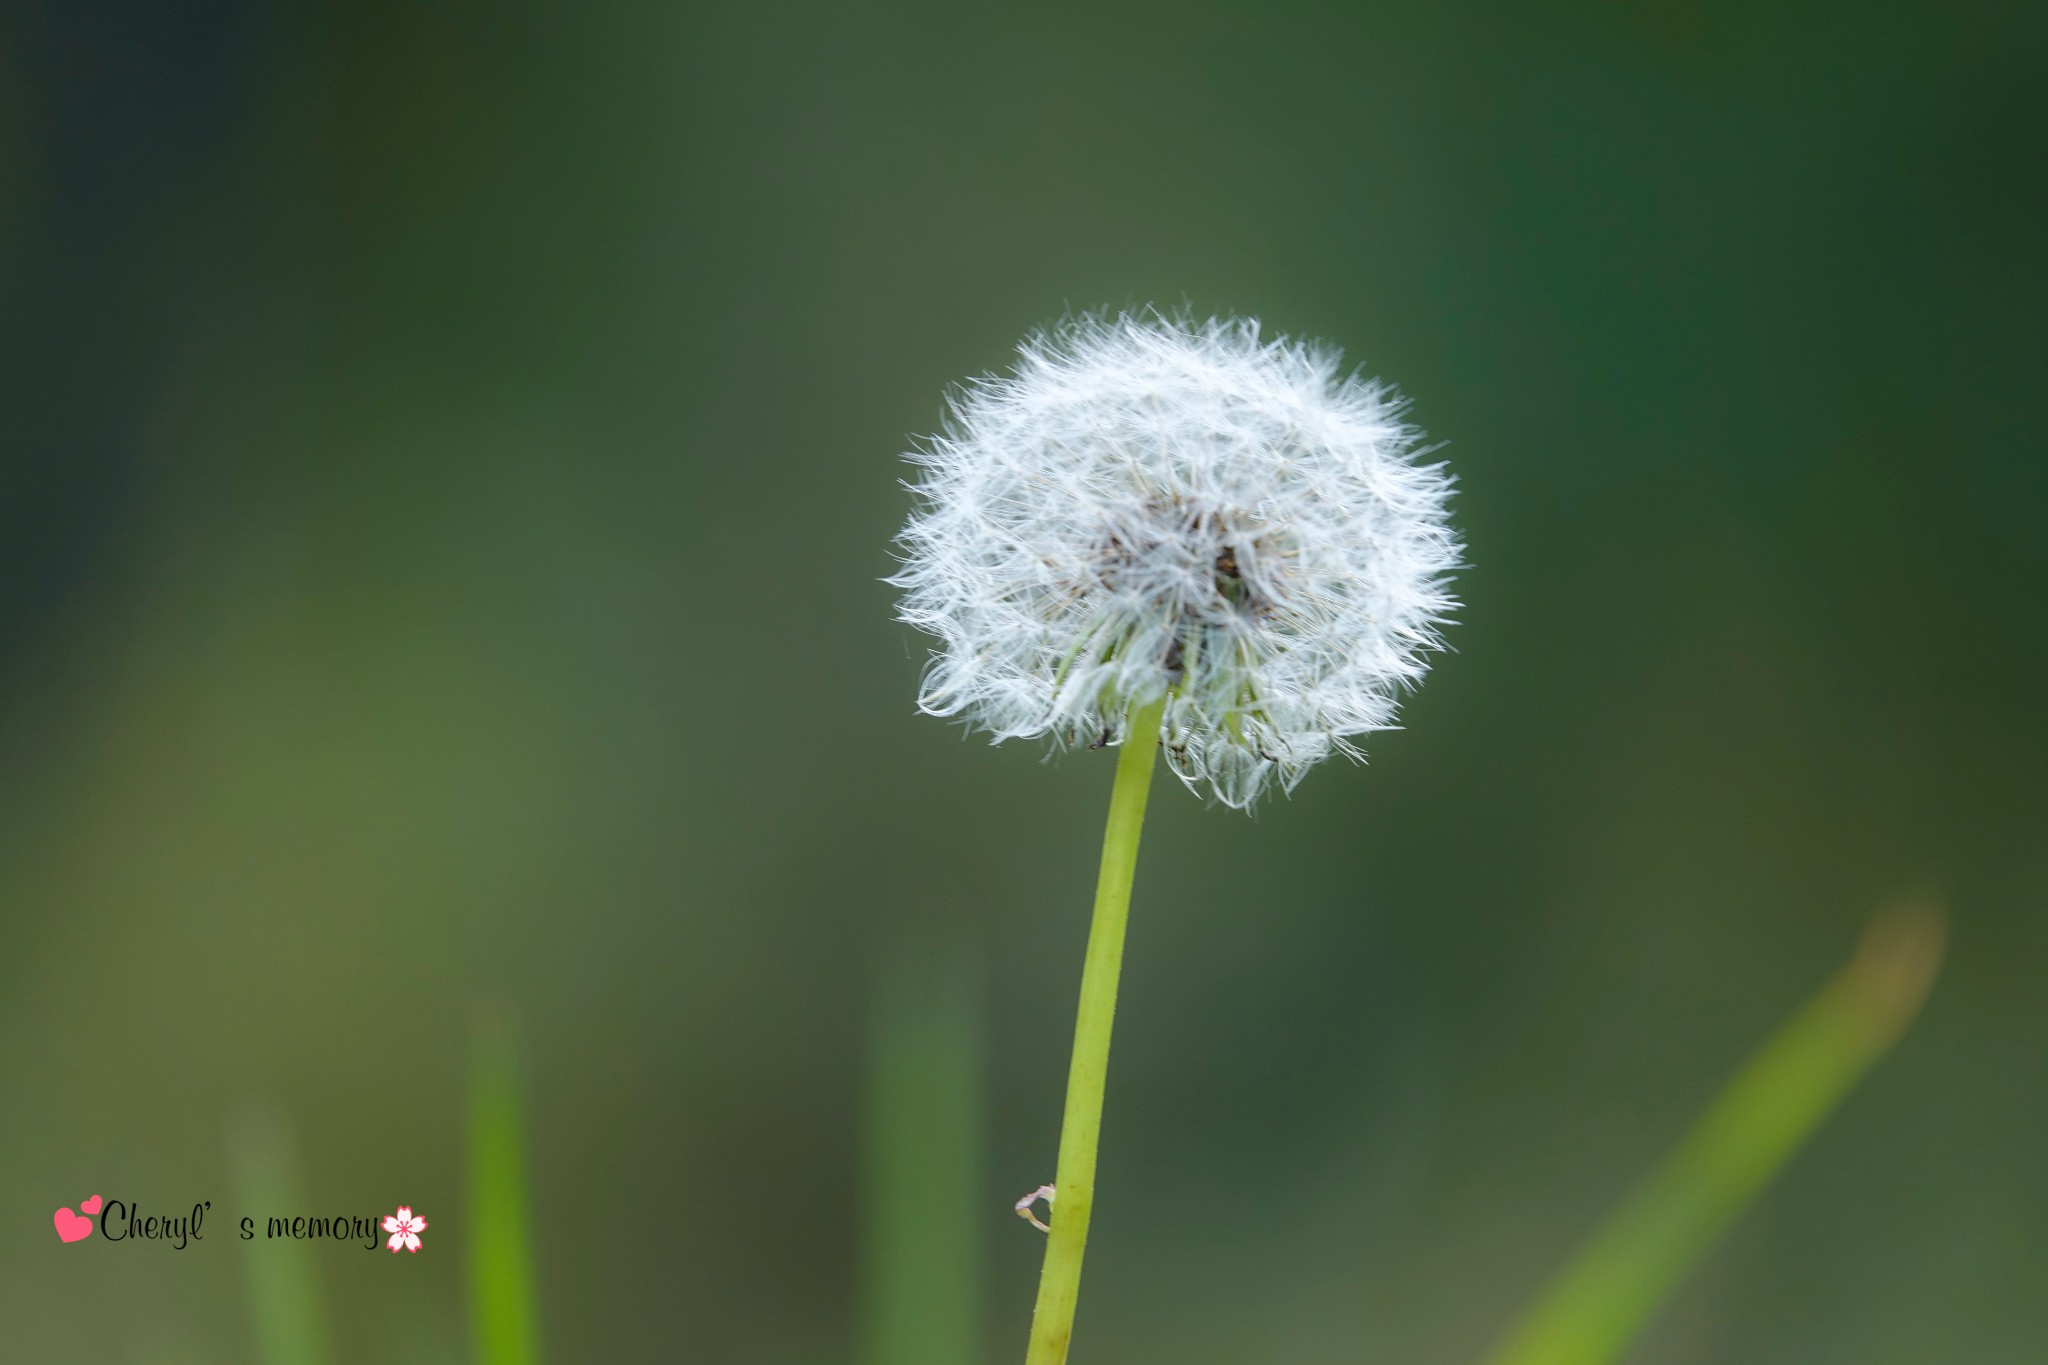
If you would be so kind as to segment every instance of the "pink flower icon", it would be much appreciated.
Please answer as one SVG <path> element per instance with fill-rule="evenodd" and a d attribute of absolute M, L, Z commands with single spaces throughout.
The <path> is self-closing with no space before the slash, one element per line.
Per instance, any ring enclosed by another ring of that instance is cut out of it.
<path fill-rule="evenodd" d="M 394 1215 L 383 1218 L 381 1225 L 384 1231 L 389 1234 L 386 1245 L 393 1254 L 401 1250 L 416 1253 L 422 1248 L 419 1234 L 429 1226 L 425 1218 L 416 1216 L 410 1206 L 400 1206 Z"/>

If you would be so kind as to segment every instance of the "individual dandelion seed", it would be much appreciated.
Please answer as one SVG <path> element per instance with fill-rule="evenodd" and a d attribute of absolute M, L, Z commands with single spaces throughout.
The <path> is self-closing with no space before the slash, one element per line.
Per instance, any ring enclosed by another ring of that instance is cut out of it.
<path fill-rule="evenodd" d="M 1290 791 L 1310 767 L 1334 751 L 1357 757 L 1356 737 L 1392 725 L 1399 691 L 1418 682 L 1454 601 L 1447 586 L 1462 550 L 1447 521 L 1448 475 L 1418 458 L 1419 433 L 1402 421 L 1403 405 L 1379 384 L 1342 372 L 1334 349 L 1263 335 L 1255 320 L 1186 321 L 1150 314 L 1072 319 L 1027 339 L 1011 373 L 973 380 L 953 398 L 945 430 L 917 452 L 919 507 L 901 535 L 900 618 L 938 638 L 918 704 L 1003 739 L 1044 736 L 1059 745 L 1120 746 L 1090 932 L 1054 1183 L 1017 1203 L 1023 1216 L 1042 1197 L 1051 1219 L 1026 1365 L 1061 1365 L 1067 1356 L 1089 1223 L 1110 1038 L 1136 855 L 1155 757 L 1162 748 L 1182 781 L 1233 807 L 1250 807 L 1271 784 Z"/>
<path fill-rule="evenodd" d="M 1026 340 L 1012 373 L 972 381 L 954 398 L 945 430 L 914 455 L 922 504 L 902 534 L 901 619 L 939 638 L 919 703 L 930 714 L 960 717 L 998 740 L 1047 735 L 1060 744 L 1122 744 L 1139 709 L 1170 694 L 1160 726 L 1169 763 L 1183 781 L 1233 807 L 1249 807 L 1273 783 L 1290 791 L 1310 767 L 1334 751 L 1357 757 L 1356 736 L 1392 726 L 1399 691 L 1419 681 L 1453 600 L 1446 585 L 1461 550 L 1445 519 L 1451 483 L 1441 466 L 1416 460 L 1418 433 L 1401 419 L 1402 404 L 1379 385 L 1341 372 L 1335 350 L 1263 335 L 1255 320 L 1188 322 L 1131 315 L 1070 321 Z"/>

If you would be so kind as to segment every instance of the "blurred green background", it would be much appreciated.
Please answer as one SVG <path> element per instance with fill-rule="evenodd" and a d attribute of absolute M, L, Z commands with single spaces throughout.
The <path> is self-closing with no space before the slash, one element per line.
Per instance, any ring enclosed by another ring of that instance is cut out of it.
<path fill-rule="evenodd" d="M 955 1010 L 981 1062 L 978 1145 L 941 1154 L 987 1214 L 946 1230 L 986 1301 L 984 1359 L 1020 1359 L 1041 1240 L 1008 1205 L 1049 1178 L 1110 756 L 987 747 L 911 708 L 925 642 L 891 621 L 890 540 L 909 508 L 898 451 L 937 422 L 945 385 L 1003 362 L 1020 333 L 1071 308 L 1178 303 L 1328 339 L 1405 390 L 1460 477 L 1468 608 L 1398 731 L 1246 820 L 1161 782 L 1139 875 L 1077 1361 L 1473 1362 L 1754 1049 L 1842 960 L 1877 900 L 1908 883 L 1950 894 L 1954 949 L 1921 1021 L 1660 1315 L 1632 1360 L 1790 1365 L 2040 1361 L 2048 1335 L 2048 836 L 2048 468 L 2041 438 L 2048 285 L 2040 156 L 2048 9 L 1991 3 L 890 6 L 19 1 L 0 10 L 0 1315 L 16 1359 L 149 1365 L 258 1360 L 244 1261 L 227 1216 L 199 1248 L 53 1239 L 49 1211 L 90 1194 L 240 1214 L 229 1133 L 251 1103 L 288 1132 L 305 1213 L 418 1207 L 433 1223 L 419 1257 L 313 1247 L 338 1360 L 463 1360 L 468 1058 L 478 1008 L 506 1011 L 523 1040 L 538 1316 L 550 1360 L 852 1361 L 877 1224 L 860 1197 L 869 1041 Z"/>

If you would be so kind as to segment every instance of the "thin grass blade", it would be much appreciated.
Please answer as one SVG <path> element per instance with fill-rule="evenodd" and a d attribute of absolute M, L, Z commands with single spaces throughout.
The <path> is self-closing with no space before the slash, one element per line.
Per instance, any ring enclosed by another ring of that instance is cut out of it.
<path fill-rule="evenodd" d="M 511 1022 L 503 1010 L 491 1010 L 479 1018 L 473 1042 L 469 1094 L 468 1176 L 469 1180 L 468 1248 L 472 1330 L 478 1365 L 540 1365 L 541 1349 L 529 1195 L 523 1061 Z"/>
<path fill-rule="evenodd" d="M 1936 901 L 1924 898 L 1899 901 L 1875 917 L 1854 957 L 1734 1078 L 1678 1147 L 1606 1224 L 1491 1357 L 1491 1365 L 1605 1365 L 1619 1356 L 1673 1289 L 1912 1021 L 1932 984 L 1944 948 L 1945 917 Z"/>
<path fill-rule="evenodd" d="M 1001 1205 L 990 1203 L 982 1186 L 984 1058 L 980 977 L 969 954 L 920 952 L 900 947 L 881 955 L 873 972 L 865 1094 L 862 1207 L 862 1362 L 866 1365 L 960 1365 L 982 1357 L 983 1236 Z"/>
<path fill-rule="evenodd" d="M 295 1239 L 269 1240 L 263 1220 L 274 1213 L 286 1216 L 307 1207 L 297 1172 L 295 1147 L 288 1121 L 269 1107 L 251 1104 L 231 1116 L 226 1129 L 229 1172 L 239 1205 L 258 1220 L 255 1238 L 245 1243 L 243 1259 L 259 1365 L 328 1365 L 333 1358 L 331 1328 L 323 1289 L 310 1243 Z"/>

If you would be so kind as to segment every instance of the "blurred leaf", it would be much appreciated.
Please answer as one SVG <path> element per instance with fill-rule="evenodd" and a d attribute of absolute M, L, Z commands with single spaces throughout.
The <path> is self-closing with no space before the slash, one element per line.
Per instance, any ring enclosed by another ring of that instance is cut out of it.
<path fill-rule="evenodd" d="M 541 1355 L 531 1237 L 521 1059 L 510 1022 L 501 1011 L 489 1011 L 478 1021 L 471 1060 L 469 1130 L 469 1266 L 474 1339 L 479 1365 L 538 1365 Z"/>
<path fill-rule="evenodd" d="M 1738 1074 L 1679 1146 L 1596 1235 L 1581 1256 L 1550 1288 L 1492 1358 L 1492 1365 L 1601 1365 L 1616 1358 L 1681 1279 L 1911 1022 L 1932 983 L 1944 948 L 1945 917 L 1935 901 L 1901 900 L 1877 916 L 1852 960 Z"/>

